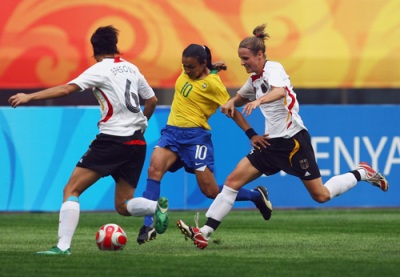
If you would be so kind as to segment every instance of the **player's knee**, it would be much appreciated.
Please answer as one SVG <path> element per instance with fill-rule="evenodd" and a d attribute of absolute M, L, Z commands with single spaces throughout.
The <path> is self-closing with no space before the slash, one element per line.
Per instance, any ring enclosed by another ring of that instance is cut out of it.
<path fill-rule="evenodd" d="M 204 185 L 200 186 L 200 189 L 204 195 L 208 198 L 212 199 L 216 199 L 215 198 L 219 193 L 220 192 L 218 186 L 210 184 L 206 185 Z"/>
<path fill-rule="evenodd" d="M 161 179 L 164 173 L 162 169 L 159 166 L 155 165 L 150 165 L 148 169 L 148 176 L 150 179 L 159 180 Z"/>
<path fill-rule="evenodd" d="M 67 199 L 72 196 L 79 197 L 81 194 L 81 192 L 76 190 L 75 188 L 74 190 L 72 186 L 65 186 L 63 190 L 63 197 L 65 202 L 66 200 Z"/>
<path fill-rule="evenodd" d="M 117 212 L 119 214 L 123 216 L 128 216 L 132 215 L 128 212 L 126 205 L 127 204 L 122 204 L 124 205 L 115 205 L 115 209 Z"/>
<path fill-rule="evenodd" d="M 150 165 L 148 169 L 148 175 L 152 175 L 156 172 L 157 172 L 156 168 L 154 166 Z"/>
<path fill-rule="evenodd" d="M 211 199 L 215 199 L 219 192 L 220 191 L 211 190 L 207 190 L 209 191 L 204 192 L 204 194 L 206 197 Z"/>
<path fill-rule="evenodd" d="M 226 180 L 224 184 L 226 186 L 236 190 L 239 188 L 237 187 L 241 187 L 241 184 L 235 179 L 230 175 L 229 175 Z"/>
<path fill-rule="evenodd" d="M 330 195 L 320 194 L 314 194 L 310 196 L 314 199 L 312 200 L 314 200 L 319 203 L 324 203 L 330 200 Z"/>

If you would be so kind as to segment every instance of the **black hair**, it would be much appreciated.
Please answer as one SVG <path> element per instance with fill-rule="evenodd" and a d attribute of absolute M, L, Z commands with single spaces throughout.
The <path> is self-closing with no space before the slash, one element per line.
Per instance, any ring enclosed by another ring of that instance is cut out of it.
<path fill-rule="evenodd" d="M 199 63 L 202 64 L 205 60 L 206 62 L 206 66 L 211 70 L 213 70 L 212 59 L 211 53 L 210 49 L 206 46 L 204 45 L 194 44 L 190 44 L 189 46 L 185 48 L 182 54 L 183 57 L 193 57 L 197 58 Z"/>
<path fill-rule="evenodd" d="M 109 54 L 112 55 L 116 54 L 120 54 L 119 50 L 117 48 L 119 30 L 110 25 L 109 26 L 99 27 L 92 35 L 90 40 L 93 47 L 94 56 L 105 55 Z"/>

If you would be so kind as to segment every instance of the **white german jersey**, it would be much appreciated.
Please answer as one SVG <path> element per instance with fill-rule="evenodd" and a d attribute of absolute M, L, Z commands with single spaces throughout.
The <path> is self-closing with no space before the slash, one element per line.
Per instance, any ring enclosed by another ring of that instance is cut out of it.
<path fill-rule="evenodd" d="M 286 96 L 283 98 L 273 102 L 260 105 L 261 111 L 265 118 L 265 134 L 268 134 L 270 138 L 282 137 L 287 138 L 291 137 L 303 129 L 306 129 L 299 114 L 299 104 L 289 78 L 283 67 L 279 62 L 267 61 L 264 66 L 263 73 L 259 76 L 253 74 L 238 92 L 243 97 L 253 100 L 257 99 L 270 92 L 271 87 L 283 87 L 286 92 Z"/>
<path fill-rule="evenodd" d="M 131 135 L 137 130 L 145 130 L 147 126 L 147 119 L 142 112 L 139 101 L 139 96 L 144 99 L 148 99 L 154 96 L 154 92 L 136 66 L 126 61 L 119 57 L 114 58 L 106 58 L 90 67 L 77 78 L 69 82 L 78 85 L 83 90 L 91 88 L 100 105 L 101 117 L 98 126 L 100 133 L 118 136 L 127 136 Z"/>

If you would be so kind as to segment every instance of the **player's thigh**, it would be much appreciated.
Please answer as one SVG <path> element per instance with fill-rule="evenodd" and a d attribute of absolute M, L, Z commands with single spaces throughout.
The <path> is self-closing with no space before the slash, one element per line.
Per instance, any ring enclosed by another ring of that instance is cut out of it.
<path fill-rule="evenodd" d="M 101 175 L 97 172 L 93 170 L 87 168 L 79 167 L 75 167 L 73 171 L 69 180 L 64 189 L 64 201 L 69 197 L 73 195 L 74 196 L 79 196 L 88 188 L 98 180 L 101 178 Z"/>
<path fill-rule="evenodd" d="M 226 185 L 233 189 L 237 190 L 244 186 L 244 185 L 261 176 L 261 172 L 260 172 L 252 165 L 247 157 L 244 157 L 236 166 L 234 170 L 230 173 L 225 182 L 225 186 Z"/>
<path fill-rule="evenodd" d="M 177 154 L 169 149 L 167 148 L 156 147 L 153 151 L 151 156 L 149 169 L 148 170 L 149 175 L 162 175 L 156 178 L 157 179 L 161 179 L 162 176 L 171 166 L 173 164 L 174 164 L 177 159 Z M 149 176 L 149 178 L 154 178 L 154 176 Z"/>

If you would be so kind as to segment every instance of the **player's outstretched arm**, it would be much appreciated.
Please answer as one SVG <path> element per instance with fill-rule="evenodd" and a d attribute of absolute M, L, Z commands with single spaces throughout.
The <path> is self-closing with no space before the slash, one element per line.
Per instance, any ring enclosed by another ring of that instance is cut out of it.
<path fill-rule="evenodd" d="M 247 116 L 251 114 L 253 110 L 254 110 L 262 104 L 269 103 L 282 99 L 286 96 L 286 92 L 284 88 L 282 87 L 272 87 L 271 91 L 259 98 L 246 104 L 242 110 L 242 114 L 244 114 Z"/>
<path fill-rule="evenodd" d="M 247 103 L 248 103 L 248 99 L 243 97 L 239 94 L 236 94 L 235 96 L 222 105 L 220 109 L 222 113 L 223 113 L 228 117 L 233 118 L 235 110 L 235 107 L 240 107 Z"/>
<path fill-rule="evenodd" d="M 35 100 L 42 100 L 56 98 L 65 96 L 75 91 L 79 91 L 80 87 L 75 84 L 66 84 L 64 85 L 56 86 L 32 93 L 28 94 L 24 93 L 18 93 L 10 97 L 8 101 L 10 105 L 14 108 L 18 106 L 29 102 Z"/>

